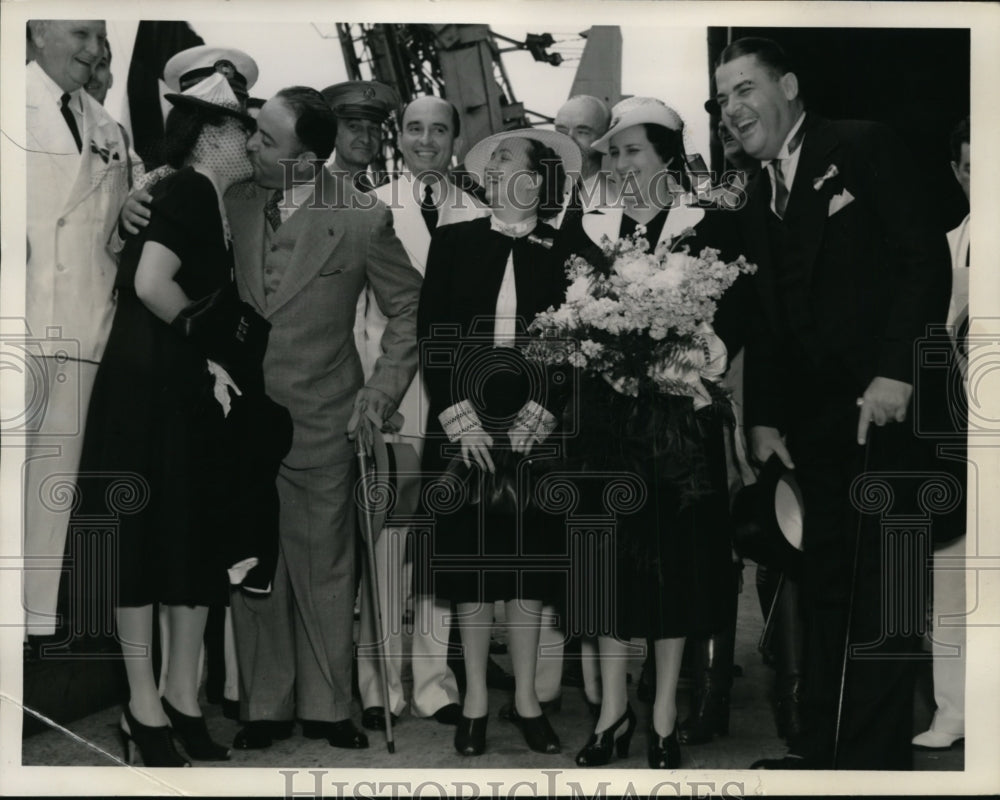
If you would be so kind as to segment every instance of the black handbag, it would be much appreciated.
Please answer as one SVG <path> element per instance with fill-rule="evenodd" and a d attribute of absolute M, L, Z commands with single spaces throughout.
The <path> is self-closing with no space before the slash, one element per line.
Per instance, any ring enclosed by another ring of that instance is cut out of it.
<path fill-rule="evenodd" d="M 171 326 L 202 349 L 206 356 L 224 368 L 238 383 L 259 370 L 263 362 L 271 324 L 247 303 L 239 299 L 234 282 L 230 282 L 211 294 L 190 303 L 172 321 Z"/>

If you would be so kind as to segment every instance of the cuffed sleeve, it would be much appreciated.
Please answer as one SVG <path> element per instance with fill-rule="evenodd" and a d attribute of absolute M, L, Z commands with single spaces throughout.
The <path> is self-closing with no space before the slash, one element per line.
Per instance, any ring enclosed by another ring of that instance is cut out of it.
<path fill-rule="evenodd" d="M 535 443 L 541 444 L 555 429 L 558 421 L 554 415 L 534 400 L 530 400 L 517 414 L 512 425 L 512 429 L 532 432 Z"/>
<path fill-rule="evenodd" d="M 451 406 L 439 414 L 438 418 L 446 435 L 451 442 L 457 442 L 462 435 L 483 430 L 481 422 L 473 406 L 466 399 Z"/>

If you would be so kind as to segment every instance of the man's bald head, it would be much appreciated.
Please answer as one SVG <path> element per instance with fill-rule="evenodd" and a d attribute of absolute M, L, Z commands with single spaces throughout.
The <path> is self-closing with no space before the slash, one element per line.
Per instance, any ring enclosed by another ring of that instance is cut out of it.
<path fill-rule="evenodd" d="M 605 134 L 610 125 L 611 112 L 606 103 L 598 97 L 587 95 L 575 95 L 565 102 L 558 111 L 555 118 L 555 130 L 570 136 L 581 149 L 584 162 L 583 171 L 585 175 L 597 171 L 600 167 L 602 155 L 591 147 L 592 143 Z"/>
<path fill-rule="evenodd" d="M 411 101 L 402 113 L 399 146 L 408 169 L 416 175 L 430 171 L 443 174 L 449 169 L 460 128 L 459 112 L 451 102 L 435 96 L 422 96 Z"/>

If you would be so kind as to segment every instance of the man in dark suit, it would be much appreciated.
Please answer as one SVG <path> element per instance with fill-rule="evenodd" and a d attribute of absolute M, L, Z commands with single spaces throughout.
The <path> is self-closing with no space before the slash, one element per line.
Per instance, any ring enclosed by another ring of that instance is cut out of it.
<path fill-rule="evenodd" d="M 805 620 L 804 726 L 786 758 L 756 762 L 759 768 L 910 769 L 911 765 L 913 669 L 921 604 L 894 592 L 919 577 L 920 559 L 892 563 L 886 546 L 893 544 L 872 511 L 858 513 L 868 500 L 856 479 L 880 471 L 889 483 L 884 515 L 915 512 L 925 455 L 912 427 L 916 345 L 930 324 L 944 322 L 949 296 L 949 259 L 945 241 L 925 219 L 912 165 L 899 139 L 886 127 L 872 122 L 827 120 L 806 112 L 796 76 L 779 45 L 766 39 L 740 39 L 723 50 L 716 67 L 717 98 L 724 121 L 748 155 L 761 160 L 763 170 L 748 187 L 748 203 L 741 216 L 747 258 L 758 264 L 757 286 L 762 309 L 747 351 L 745 410 L 752 456 L 761 463 L 776 454 L 796 475 L 805 499 L 803 605 Z M 849 625 L 851 654 L 845 661 Z"/>

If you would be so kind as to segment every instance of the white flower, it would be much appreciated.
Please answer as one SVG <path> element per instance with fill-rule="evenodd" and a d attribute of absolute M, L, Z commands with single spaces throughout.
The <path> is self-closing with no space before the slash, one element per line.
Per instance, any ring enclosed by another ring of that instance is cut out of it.
<path fill-rule="evenodd" d="M 823 176 L 814 179 L 813 184 L 814 191 L 819 191 L 827 180 L 837 176 L 840 172 L 835 164 L 831 164 L 827 169 Z"/>
<path fill-rule="evenodd" d="M 572 366 L 580 368 L 586 367 L 588 362 L 584 354 L 578 351 L 573 351 L 568 357 L 568 361 Z"/>
<path fill-rule="evenodd" d="M 647 264 L 645 259 L 635 258 L 622 258 L 615 262 L 613 270 L 628 282 L 641 282 L 648 276 L 649 272 Z"/>
<path fill-rule="evenodd" d="M 604 350 L 604 345 L 588 339 L 582 341 L 580 346 L 583 354 L 588 358 L 592 358 L 601 354 Z"/>
<path fill-rule="evenodd" d="M 592 282 L 591 278 L 585 275 L 579 275 L 571 284 L 568 288 L 566 294 L 566 301 L 569 303 L 579 303 L 587 299 L 591 295 Z"/>

